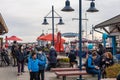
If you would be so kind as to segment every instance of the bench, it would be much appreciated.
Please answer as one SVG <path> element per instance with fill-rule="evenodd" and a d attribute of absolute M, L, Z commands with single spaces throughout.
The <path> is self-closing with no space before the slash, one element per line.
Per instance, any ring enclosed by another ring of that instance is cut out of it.
<path fill-rule="evenodd" d="M 58 76 L 62 76 L 62 79 L 65 80 L 66 80 L 66 76 L 70 76 L 79 75 L 88 75 L 88 74 L 85 70 L 83 71 L 64 71 L 56 72 L 54 73 Z"/>
<path fill-rule="evenodd" d="M 100 79 L 103 80 L 116 80 L 116 78 L 106 78 L 104 79 Z"/>
<path fill-rule="evenodd" d="M 51 71 L 55 72 L 58 71 L 56 72 L 61 71 L 77 71 L 81 69 L 78 68 L 51 68 Z M 82 66 L 82 70 L 85 70 L 87 68 L 83 67 Z"/>

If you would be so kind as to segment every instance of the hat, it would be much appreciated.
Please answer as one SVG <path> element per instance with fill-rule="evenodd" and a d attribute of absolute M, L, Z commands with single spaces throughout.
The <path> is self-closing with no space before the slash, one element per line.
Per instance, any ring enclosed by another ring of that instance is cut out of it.
<path fill-rule="evenodd" d="M 51 46 L 50 49 L 54 49 L 54 46 Z"/>
<path fill-rule="evenodd" d="M 87 50 L 92 50 L 93 48 L 93 44 L 89 43 L 91 44 L 88 44 L 87 48 L 89 49 Z"/>

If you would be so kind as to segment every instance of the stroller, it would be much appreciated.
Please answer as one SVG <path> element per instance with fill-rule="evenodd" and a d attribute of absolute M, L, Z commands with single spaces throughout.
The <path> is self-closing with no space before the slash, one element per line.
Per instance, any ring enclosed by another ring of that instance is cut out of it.
<path fill-rule="evenodd" d="M 1 58 L 1 65 L 2 67 L 2 63 L 3 63 L 8 66 L 10 65 L 10 59 L 9 59 L 7 50 L 4 50 L 4 48 L 1 52 L 1 56 L 0 54 Z"/>

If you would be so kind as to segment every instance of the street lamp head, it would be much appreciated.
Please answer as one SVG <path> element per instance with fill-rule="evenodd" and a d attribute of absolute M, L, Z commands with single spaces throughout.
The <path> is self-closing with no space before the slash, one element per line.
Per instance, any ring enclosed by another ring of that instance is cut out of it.
<path fill-rule="evenodd" d="M 45 25 L 50 24 L 48 23 L 46 18 L 44 18 L 44 20 L 42 24 Z"/>
<path fill-rule="evenodd" d="M 97 12 L 100 11 L 95 8 L 95 3 L 92 1 L 90 4 L 90 8 L 86 11 L 89 12 Z"/>
<path fill-rule="evenodd" d="M 65 7 L 60 11 L 70 12 L 75 10 L 72 8 L 71 9 L 70 2 L 69 0 L 66 0 L 65 5 Z"/>
<path fill-rule="evenodd" d="M 64 24 L 62 18 L 60 18 L 58 25 L 63 25 Z"/>

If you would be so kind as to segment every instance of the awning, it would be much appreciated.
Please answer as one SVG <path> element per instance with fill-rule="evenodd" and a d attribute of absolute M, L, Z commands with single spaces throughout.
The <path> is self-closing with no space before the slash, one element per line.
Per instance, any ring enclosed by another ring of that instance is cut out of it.
<path fill-rule="evenodd" d="M 120 14 L 112 18 L 101 23 L 95 26 L 94 28 L 101 28 L 109 26 L 116 25 L 120 24 Z"/>
<path fill-rule="evenodd" d="M 13 36 L 10 37 L 5 39 L 6 40 L 18 41 L 22 41 L 22 39 L 18 37 L 13 35 Z"/>
<path fill-rule="evenodd" d="M 63 33 L 62 36 L 68 38 L 73 38 L 78 36 L 78 34 L 77 33 L 69 32 L 67 33 Z"/>
<path fill-rule="evenodd" d="M 8 29 L 2 16 L 0 12 L 0 35 L 2 35 L 6 33 L 8 33 Z"/>
<path fill-rule="evenodd" d="M 107 34 L 112 35 L 120 35 L 120 14 L 118 15 L 103 22 L 99 24 L 92 28 L 94 29 L 94 30 L 100 33 L 104 33 L 100 30 L 96 30 L 99 29 L 103 29 Z"/>

